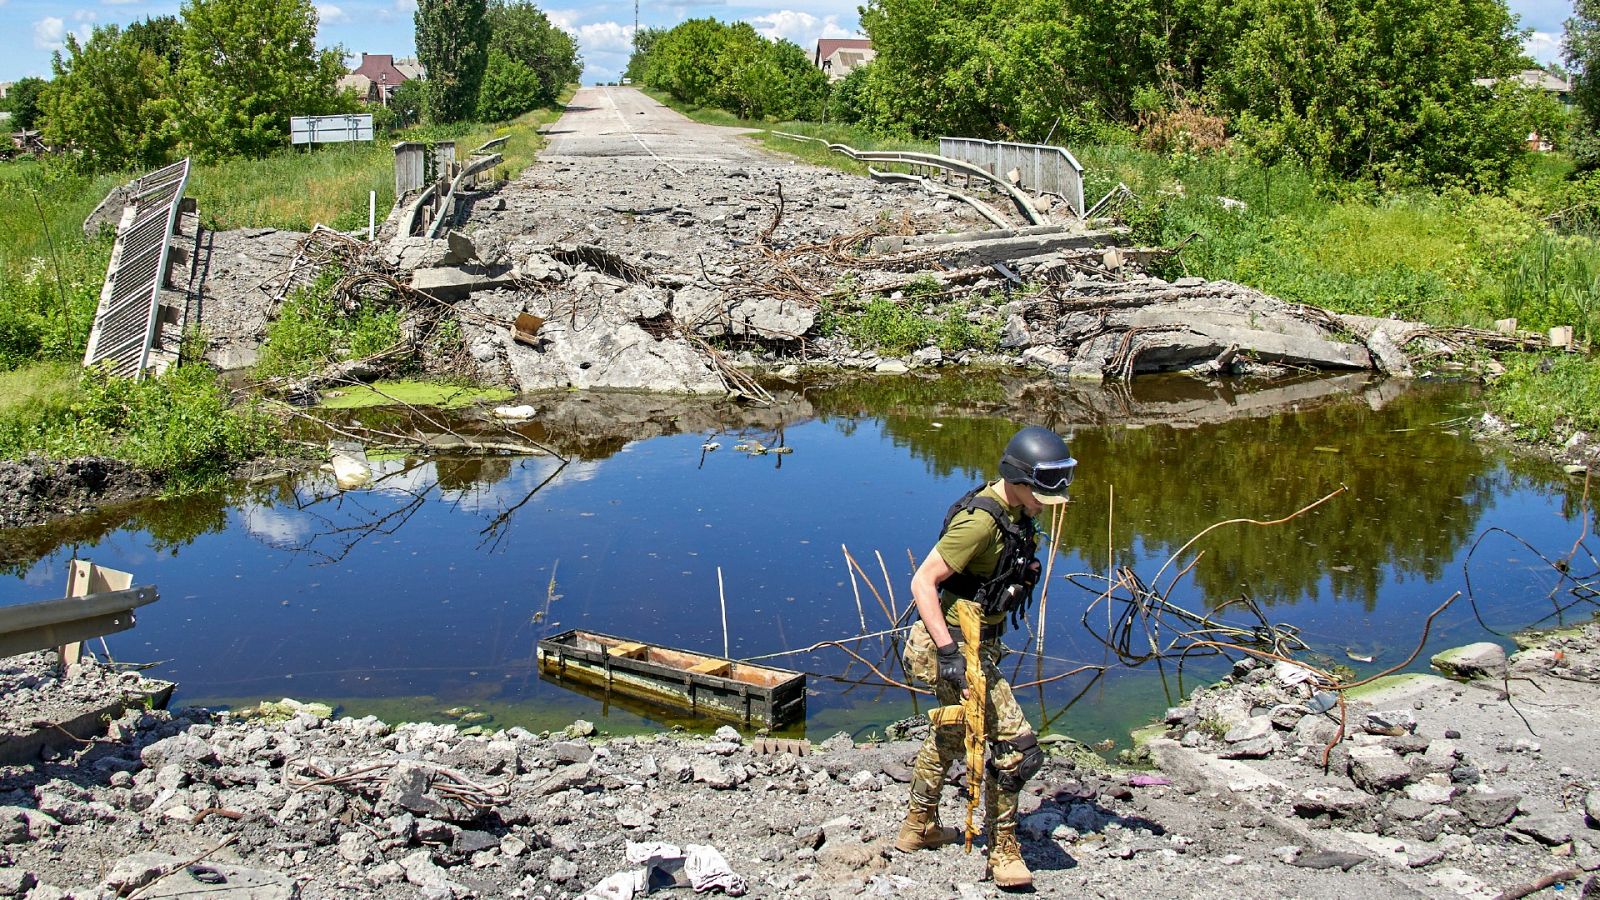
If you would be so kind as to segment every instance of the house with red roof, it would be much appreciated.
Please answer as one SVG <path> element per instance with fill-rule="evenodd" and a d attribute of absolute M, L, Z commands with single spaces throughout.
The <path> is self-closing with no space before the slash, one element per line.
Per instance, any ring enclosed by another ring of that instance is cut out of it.
<path fill-rule="evenodd" d="M 387 104 L 388 100 L 401 84 L 421 75 L 421 70 L 412 59 L 401 60 L 398 64 L 392 54 L 371 54 L 362 52 L 360 65 L 339 81 L 339 88 L 352 87 L 365 102 Z"/>
<path fill-rule="evenodd" d="M 813 63 L 828 75 L 830 81 L 837 81 L 848 75 L 850 71 L 863 65 L 875 58 L 875 52 L 871 40 L 866 38 L 823 38 L 818 40 Z"/>

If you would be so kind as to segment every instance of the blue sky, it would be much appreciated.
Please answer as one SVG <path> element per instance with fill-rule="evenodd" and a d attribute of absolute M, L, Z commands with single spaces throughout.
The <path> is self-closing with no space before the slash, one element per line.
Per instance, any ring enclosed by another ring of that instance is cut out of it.
<path fill-rule="evenodd" d="M 49 74 L 50 56 L 69 32 L 86 36 L 95 24 L 125 24 L 151 15 L 174 14 L 180 9 L 177 0 L 76 0 L 66 3 L 43 0 L 0 0 L 0 31 L 14 36 L 6 42 L 12 49 L 0 57 L 0 81 Z M 819 37 L 850 37 L 858 27 L 857 0 L 700 0 L 671 4 L 640 0 L 638 17 L 642 26 L 669 26 L 688 18 L 710 16 L 725 20 L 747 20 L 766 36 L 787 38 L 809 49 Z M 411 55 L 415 0 L 315 0 L 320 14 L 319 41 L 325 45 L 341 44 L 352 56 L 364 52 Z M 627 58 L 634 19 L 632 0 L 610 0 L 580 5 L 571 0 L 554 0 L 545 10 L 556 23 L 577 36 L 586 65 L 584 83 L 615 80 Z M 1526 49 L 1540 61 L 1558 60 L 1562 21 L 1571 14 L 1571 0 L 1510 0 L 1510 7 L 1533 32 Z"/>

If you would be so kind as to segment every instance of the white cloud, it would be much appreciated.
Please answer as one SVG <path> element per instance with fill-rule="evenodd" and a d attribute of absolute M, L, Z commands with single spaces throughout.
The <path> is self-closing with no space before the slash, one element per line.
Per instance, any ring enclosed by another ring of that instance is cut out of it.
<path fill-rule="evenodd" d="M 349 16 L 341 7 L 331 4 L 324 3 L 316 5 L 319 24 L 326 25 L 343 23 L 349 21 Z"/>
<path fill-rule="evenodd" d="M 1524 42 L 1523 46 L 1524 52 L 1542 64 L 1561 61 L 1562 35 L 1547 32 L 1533 31 Z"/>
<path fill-rule="evenodd" d="M 64 45 L 64 40 L 66 32 L 65 23 L 60 17 L 48 16 L 34 23 L 33 30 L 33 42 L 36 48 L 47 50 L 60 50 Z"/>
<path fill-rule="evenodd" d="M 418 7 L 417 0 L 393 0 L 394 9 L 402 13 L 414 13 Z"/>
<path fill-rule="evenodd" d="M 73 20 L 81 24 L 92 23 L 98 19 L 98 12 L 88 9 L 81 9 L 73 12 Z"/>
<path fill-rule="evenodd" d="M 577 21 L 581 15 L 580 11 L 565 9 L 546 11 L 546 15 L 553 25 L 564 31 L 573 34 L 577 34 Z"/>
<path fill-rule="evenodd" d="M 831 14 L 820 19 L 814 15 L 803 11 L 785 9 L 750 17 L 745 19 L 762 35 L 770 39 L 783 39 L 788 40 L 807 50 L 812 50 L 820 37 L 845 37 L 856 36 L 854 32 L 842 25 L 839 16 Z"/>
<path fill-rule="evenodd" d="M 577 30 L 577 36 L 583 52 L 608 53 L 621 53 L 626 54 L 631 52 L 633 27 L 612 21 L 582 25 Z"/>
<path fill-rule="evenodd" d="M 270 506 L 262 505 L 248 505 L 243 512 L 243 524 L 246 530 L 259 540 L 271 546 L 280 547 L 294 546 L 303 543 L 310 533 L 312 524 L 302 516 L 291 517 Z"/>

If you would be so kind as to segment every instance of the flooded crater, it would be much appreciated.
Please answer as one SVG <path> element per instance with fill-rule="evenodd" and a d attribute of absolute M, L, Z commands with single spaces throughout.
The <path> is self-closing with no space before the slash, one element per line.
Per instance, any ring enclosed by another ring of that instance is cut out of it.
<path fill-rule="evenodd" d="M 1582 529 L 1582 484 L 1549 465 L 1507 457 L 1470 439 L 1466 427 L 1481 411 L 1467 386 L 1383 382 L 1356 375 L 1244 386 L 1174 379 L 1071 390 L 1020 375 L 962 374 L 775 384 L 772 407 L 634 394 L 565 393 L 522 398 L 538 410 L 530 422 L 505 427 L 477 408 L 435 414 L 459 434 L 513 430 L 552 449 L 554 456 L 426 458 L 376 455 L 371 486 L 342 492 L 320 471 L 234 487 L 223 495 L 138 503 L 45 528 L 0 533 L 7 603 L 58 596 L 74 556 L 128 571 L 162 590 L 135 630 L 109 639 L 118 659 L 162 662 L 155 673 L 180 682 L 176 702 L 222 706 L 290 696 L 337 704 L 346 714 L 552 729 L 583 716 L 614 732 L 693 724 L 670 710 L 549 681 L 537 671 L 538 639 L 576 627 L 720 655 L 719 567 L 734 657 L 768 656 L 888 626 L 865 584 L 859 612 L 841 546 L 860 562 L 896 610 L 908 603 L 911 566 L 932 544 L 947 505 L 992 471 L 1000 449 L 1020 422 L 1044 423 L 1068 434 L 1081 467 L 1053 568 L 1044 655 L 1016 656 L 1006 664 L 1026 682 L 1110 659 L 1081 623 L 1093 577 L 1119 565 L 1151 574 L 1193 535 L 1223 518 L 1276 519 L 1342 486 L 1340 496 L 1292 522 L 1273 527 L 1227 526 L 1195 546 L 1204 554 L 1172 589 L 1192 609 L 1247 595 L 1329 659 L 1372 673 L 1405 660 L 1428 613 L 1471 576 L 1474 603 L 1460 603 L 1434 623 L 1432 650 L 1591 612 L 1550 603 L 1552 572 L 1527 546 L 1485 529 L 1500 527 L 1553 557 L 1566 551 Z M 1120 738 L 1215 670 L 1197 664 L 1180 684 L 1169 666 L 1070 677 L 1019 692 L 1039 725 L 1090 741 Z M 918 701 L 839 651 L 828 649 L 769 658 L 768 662 L 812 673 L 807 721 L 787 734 L 871 733 L 917 709 Z M 326 413 L 376 427 L 407 424 L 408 410 L 384 407 Z M 862 641 L 861 656 L 897 679 L 893 640 Z"/>

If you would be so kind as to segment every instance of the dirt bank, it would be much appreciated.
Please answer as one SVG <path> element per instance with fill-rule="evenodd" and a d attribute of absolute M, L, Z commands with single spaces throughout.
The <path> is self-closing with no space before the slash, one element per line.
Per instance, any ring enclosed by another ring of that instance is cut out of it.
<path fill-rule="evenodd" d="M 160 489 L 162 479 L 120 460 L 102 457 L 82 457 L 55 461 L 37 455 L 20 460 L 0 460 L 0 530 L 31 526 L 56 518 L 84 513 L 99 507 L 147 495 Z"/>

